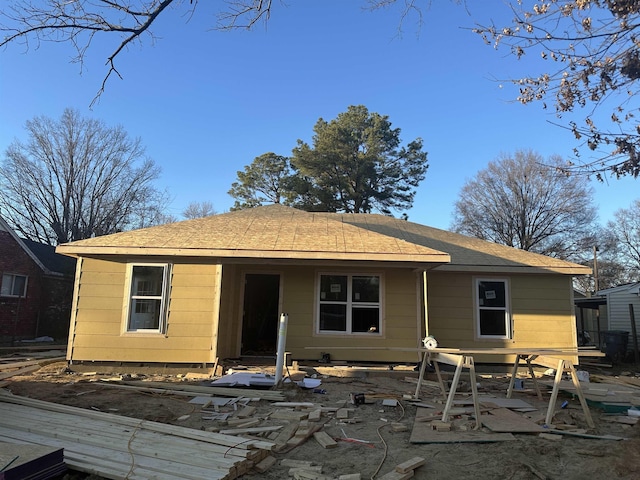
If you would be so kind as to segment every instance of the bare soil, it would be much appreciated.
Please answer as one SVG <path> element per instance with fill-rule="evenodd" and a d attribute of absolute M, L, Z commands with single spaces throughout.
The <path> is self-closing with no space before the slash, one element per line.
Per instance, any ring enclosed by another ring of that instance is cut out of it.
<path fill-rule="evenodd" d="M 413 371 L 373 372 L 336 370 L 335 375 L 327 375 L 332 369 L 316 369 L 316 376 L 322 380 L 323 394 L 291 385 L 284 389 L 288 401 L 317 403 L 327 407 L 352 407 L 348 423 L 338 421 L 333 415 L 325 418 L 324 431 L 339 442 L 336 448 L 324 449 L 312 438 L 285 453 L 273 453 L 277 459 L 311 460 L 323 466 L 323 474 L 336 478 L 342 474 L 361 473 L 363 479 L 376 478 L 394 469 L 396 465 L 416 456 L 426 458 L 426 464 L 415 470 L 415 478 L 444 480 L 477 479 L 564 479 L 640 479 L 640 424 L 630 426 L 611 421 L 611 416 L 595 408 L 590 408 L 596 427 L 588 429 L 578 400 L 562 392 L 557 403 L 558 411 L 554 418 L 555 424 L 572 425 L 594 435 L 613 435 L 626 438 L 620 441 L 562 436 L 553 441 L 535 434 L 515 434 L 516 440 L 492 443 L 413 444 L 409 442 L 417 409 L 405 396 L 415 393 L 415 383 L 406 378 L 415 375 Z M 48 365 L 27 375 L 11 377 L 5 388 L 14 394 L 67 405 L 200 429 L 226 428 L 223 423 L 203 419 L 199 406 L 189 403 L 190 397 L 166 394 L 149 394 L 110 386 L 101 380 L 114 377 L 113 373 L 83 374 L 69 371 L 63 361 Z M 508 384 L 508 377 L 483 375 L 478 380 L 481 393 L 503 396 Z M 243 475 L 242 480 L 266 479 L 278 480 L 287 478 L 289 468 L 278 462 L 265 472 Z M 211 382 L 176 376 L 133 375 L 138 379 L 195 385 Z M 531 415 L 538 416 L 546 410 L 549 395 L 541 402 L 526 388 L 513 394 L 537 408 Z M 444 406 L 439 391 L 430 384 L 421 391 L 421 400 L 434 406 L 434 413 Z M 264 418 L 275 409 L 270 401 L 251 402 L 257 409 L 252 418 Z M 63 480 L 97 479 L 101 477 L 68 471 Z M 351 393 L 364 393 L 367 403 L 356 406 L 349 402 Z M 473 419 L 463 416 L 454 420 L 454 430 L 473 424 Z M 287 425 L 287 421 L 267 418 L 260 425 Z M 398 406 L 382 406 L 382 398 L 396 398 Z M 394 431 L 394 424 L 405 424 L 406 431 Z M 564 401 L 568 402 L 565 408 L 559 408 Z M 186 420 L 177 420 L 188 414 Z"/>

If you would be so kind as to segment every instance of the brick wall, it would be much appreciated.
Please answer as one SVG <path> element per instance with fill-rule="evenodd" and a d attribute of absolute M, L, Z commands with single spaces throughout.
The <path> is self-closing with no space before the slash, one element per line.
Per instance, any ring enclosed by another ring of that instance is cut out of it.
<path fill-rule="evenodd" d="M 41 307 L 42 277 L 42 271 L 32 259 L 20 246 L 8 232 L 0 231 L 0 274 L 7 273 L 24 275 L 28 276 L 26 297 L 21 298 L 7 297 L 0 296 L 0 342 L 5 344 L 17 339 L 32 338 L 36 337 L 39 312 Z"/>

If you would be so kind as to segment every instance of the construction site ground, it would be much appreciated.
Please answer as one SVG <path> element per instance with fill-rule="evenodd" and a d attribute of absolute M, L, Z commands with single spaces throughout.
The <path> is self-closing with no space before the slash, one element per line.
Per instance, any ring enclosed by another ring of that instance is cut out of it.
<path fill-rule="evenodd" d="M 416 479 L 508 479 L 515 480 L 538 479 L 640 479 L 640 426 L 625 412 L 607 412 L 592 405 L 590 409 L 596 428 L 589 428 L 578 399 L 568 392 L 560 392 L 553 422 L 554 433 L 514 433 L 511 440 L 491 441 L 491 430 L 481 427 L 486 437 L 480 442 L 414 443 L 410 441 L 417 413 L 432 412 L 435 417 L 444 408 L 444 400 L 432 373 L 428 374 L 419 396 L 423 406 L 417 406 L 411 398 L 415 392 L 418 373 L 410 366 L 390 368 L 314 365 L 288 371 L 292 379 L 311 378 L 322 381 L 318 388 L 304 388 L 290 382 L 282 388 L 292 416 L 274 414 L 278 410 L 273 401 L 263 399 L 249 403 L 255 408 L 247 419 L 254 426 L 281 426 L 293 432 L 300 423 L 310 421 L 303 415 L 297 420 L 295 412 L 314 410 L 304 403 L 323 408 L 321 417 L 314 424 L 338 443 L 334 448 L 326 448 L 312 436 L 295 445 L 272 452 L 275 462 L 263 471 L 252 470 L 240 477 L 244 480 L 288 478 L 291 468 L 286 460 L 313 462 L 318 467 L 317 478 L 338 478 L 342 475 L 360 474 L 362 479 L 380 478 L 394 470 L 396 466 L 416 457 L 424 458 L 424 464 L 412 470 Z M 162 375 L 104 372 L 78 372 L 69 369 L 65 361 L 59 359 L 32 371 L 10 376 L 1 383 L 4 389 L 14 395 L 203 430 L 222 430 L 229 428 L 226 421 L 208 419 L 201 406 L 190 402 L 192 396 L 121 388 L 122 381 L 163 383 L 173 387 L 210 385 L 211 379 L 203 375 Z M 613 368 L 585 367 L 590 373 L 590 382 L 600 382 L 614 390 L 624 384 L 640 393 L 640 379 L 635 365 L 622 365 Z M 524 378 L 522 388 L 514 392 L 513 398 L 522 399 L 534 408 L 517 414 L 543 425 L 549 398 L 549 388 L 543 388 L 543 401 L 538 398 L 529 379 Z M 477 382 L 480 394 L 504 398 L 510 380 L 506 373 L 484 373 L 480 367 Z M 452 435 L 473 431 L 474 417 L 465 410 L 465 399 L 470 397 L 469 376 L 464 376 L 459 396 L 461 408 L 451 422 Z M 273 366 L 235 364 L 231 370 L 273 374 Z M 69 470 L 62 478 L 98 480 L 100 476 Z M 338 418 L 337 409 L 346 408 L 347 418 Z M 275 438 L 277 432 L 265 432 L 261 439 Z M 228 419 L 234 419 L 238 410 L 228 409 Z M 354 405 L 353 398 L 365 399 L 363 404 Z M 483 414 L 490 414 L 491 407 L 483 406 Z"/>

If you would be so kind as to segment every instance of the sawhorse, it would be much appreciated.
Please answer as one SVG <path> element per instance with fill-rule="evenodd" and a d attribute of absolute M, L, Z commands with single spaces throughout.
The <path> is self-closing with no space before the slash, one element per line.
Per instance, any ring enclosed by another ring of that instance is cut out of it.
<path fill-rule="evenodd" d="M 564 373 L 569 373 L 581 405 L 587 423 L 589 427 L 594 428 L 595 426 L 592 418 L 577 375 L 574 364 L 571 360 L 557 358 L 541 355 L 521 354 L 517 354 L 515 360 L 507 393 L 507 398 L 511 398 L 519 364 L 521 359 L 525 360 L 537 394 L 538 398 L 542 399 L 542 394 L 537 383 L 535 374 L 533 370 L 532 363 L 555 369 L 555 375 L 553 388 L 548 407 L 545 423 L 551 426 L 555 410 L 555 405 L 559 391 L 561 379 Z"/>
<path fill-rule="evenodd" d="M 481 427 L 480 410 L 479 405 L 474 360 L 472 355 L 441 353 L 431 352 L 427 350 L 423 355 L 416 391 L 414 397 L 418 399 L 427 363 L 432 362 L 434 367 L 443 396 L 446 400 L 445 406 L 442 415 L 442 421 L 447 422 L 452 408 L 460 377 L 463 368 L 469 369 L 470 379 L 476 424 L 474 428 L 477 430 Z M 448 394 L 440 372 L 439 363 L 455 366 L 455 371 Z"/>

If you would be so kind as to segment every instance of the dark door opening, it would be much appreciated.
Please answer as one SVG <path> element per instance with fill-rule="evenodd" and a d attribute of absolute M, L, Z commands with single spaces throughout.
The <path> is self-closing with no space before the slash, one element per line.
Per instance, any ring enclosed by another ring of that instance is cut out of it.
<path fill-rule="evenodd" d="M 278 324 L 279 286 L 280 276 L 276 274 L 246 274 L 243 307 L 241 355 L 252 356 L 272 356 L 276 355 Z"/>

